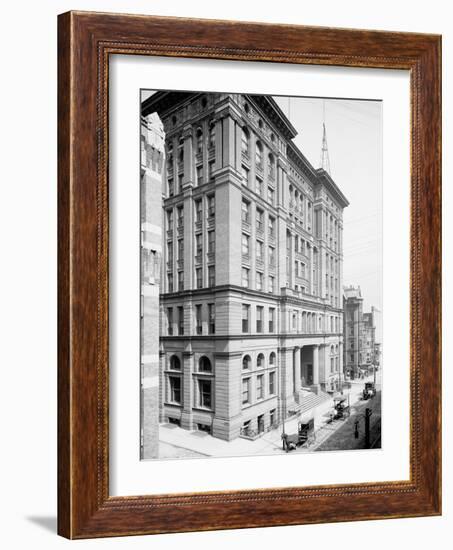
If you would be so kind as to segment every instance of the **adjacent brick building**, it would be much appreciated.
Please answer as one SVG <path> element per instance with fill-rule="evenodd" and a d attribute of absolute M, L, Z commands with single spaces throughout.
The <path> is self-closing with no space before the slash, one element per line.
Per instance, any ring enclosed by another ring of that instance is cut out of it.
<path fill-rule="evenodd" d="M 141 228 L 141 458 L 158 458 L 159 395 L 159 299 L 162 241 L 162 223 L 161 219 L 163 180 L 165 164 L 165 137 L 161 121 L 156 114 L 150 114 L 141 118 L 141 178 L 140 182 L 141 194 L 140 224 Z"/>
<path fill-rule="evenodd" d="M 222 439 L 231 440 L 241 435 L 260 434 L 281 422 L 282 417 L 301 409 L 309 398 L 314 406 L 326 399 L 325 391 L 335 391 L 342 369 L 343 315 L 342 292 L 342 213 L 348 202 L 328 173 L 312 166 L 293 142 L 297 132 L 273 99 L 267 96 L 213 93 L 156 92 L 142 104 L 143 117 L 156 112 L 162 120 L 166 138 L 165 186 L 163 192 L 162 274 L 160 304 L 160 420 L 175 423 L 189 430 L 205 430 Z"/>
<path fill-rule="evenodd" d="M 371 308 L 371 312 L 363 313 L 363 300 L 360 287 L 349 286 L 344 288 L 344 343 L 345 347 L 344 370 L 346 375 L 353 379 L 370 372 L 376 362 L 376 320 L 376 311 L 374 307 Z"/>

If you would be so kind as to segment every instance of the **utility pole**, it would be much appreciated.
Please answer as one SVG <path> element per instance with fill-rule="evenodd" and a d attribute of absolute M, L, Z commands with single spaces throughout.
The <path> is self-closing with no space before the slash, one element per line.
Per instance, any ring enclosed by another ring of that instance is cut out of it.
<path fill-rule="evenodd" d="M 370 408 L 366 408 L 365 413 L 365 448 L 369 449 L 370 447 L 370 418 L 372 414 L 372 412 Z"/>

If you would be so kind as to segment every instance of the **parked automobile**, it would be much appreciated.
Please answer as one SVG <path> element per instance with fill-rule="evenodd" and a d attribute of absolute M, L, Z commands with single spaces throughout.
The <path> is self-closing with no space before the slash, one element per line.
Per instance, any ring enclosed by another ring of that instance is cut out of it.
<path fill-rule="evenodd" d="M 376 392 L 376 390 L 374 382 L 366 382 L 362 394 L 362 399 L 367 400 L 375 396 Z"/>

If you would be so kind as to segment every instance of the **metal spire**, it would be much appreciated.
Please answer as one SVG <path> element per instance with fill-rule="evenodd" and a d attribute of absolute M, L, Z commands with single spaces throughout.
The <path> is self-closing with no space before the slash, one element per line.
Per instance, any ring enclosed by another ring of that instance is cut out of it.
<path fill-rule="evenodd" d="M 330 175 L 331 172 L 329 155 L 328 150 L 326 130 L 325 121 L 325 100 L 323 100 L 323 131 L 322 146 L 319 166 Z"/>

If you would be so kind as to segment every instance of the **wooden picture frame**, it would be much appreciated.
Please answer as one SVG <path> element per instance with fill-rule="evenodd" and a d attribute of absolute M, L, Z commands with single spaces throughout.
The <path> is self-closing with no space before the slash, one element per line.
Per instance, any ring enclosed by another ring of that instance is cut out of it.
<path fill-rule="evenodd" d="M 58 533 L 69 538 L 81 538 L 298 524 L 436 515 L 441 513 L 441 129 L 441 38 L 435 35 L 326 28 L 80 12 L 70 12 L 59 16 L 58 27 L 59 66 L 58 87 L 58 257 L 58 328 Z M 411 148 L 410 405 L 410 480 L 359 484 L 126 497 L 109 497 L 109 457 L 108 390 L 109 385 L 108 186 L 108 61 L 111 54 L 205 58 L 410 70 L 411 120 Z"/>

